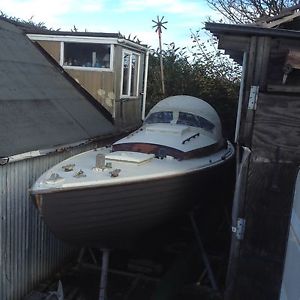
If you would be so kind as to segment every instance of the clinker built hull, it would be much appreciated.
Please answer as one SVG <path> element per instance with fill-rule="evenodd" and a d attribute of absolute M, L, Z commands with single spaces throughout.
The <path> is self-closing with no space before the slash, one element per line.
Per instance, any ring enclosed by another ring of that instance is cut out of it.
<path fill-rule="evenodd" d="M 44 193 L 36 193 L 38 199 L 41 194 L 42 200 L 38 205 L 44 219 L 52 232 L 59 238 L 67 242 L 78 245 L 105 247 L 122 247 L 135 240 L 142 234 L 176 216 L 182 214 L 197 205 L 201 205 L 202 209 L 206 210 L 217 205 L 221 206 L 222 198 L 217 198 L 212 196 L 215 191 L 228 184 L 224 181 L 229 180 L 226 174 L 232 166 L 234 160 L 230 159 L 218 165 L 185 174 L 169 176 L 163 178 L 148 180 L 144 180 L 128 183 L 98 187 L 89 187 L 77 189 L 63 190 Z"/>

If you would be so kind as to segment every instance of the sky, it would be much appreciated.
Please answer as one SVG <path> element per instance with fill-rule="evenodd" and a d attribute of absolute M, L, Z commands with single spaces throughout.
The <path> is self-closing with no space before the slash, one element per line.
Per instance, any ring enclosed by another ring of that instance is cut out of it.
<path fill-rule="evenodd" d="M 208 17 L 215 19 L 221 18 L 206 4 L 206 0 L 6 0 L 2 0 L 0 6 L 0 10 L 7 15 L 26 20 L 32 19 L 35 23 L 43 22 L 47 28 L 65 30 L 70 31 L 75 25 L 78 31 L 111 32 L 119 32 L 127 37 L 130 33 L 132 37 L 137 36 L 142 43 L 146 44 L 155 49 L 158 47 L 158 40 L 157 35 L 152 27 L 154 24 L 151 20 L 156 20 L 158 16 L 164 16 L 164 20 L 169 21 L 166 25 L 167 29 L 163 31 L 162 36 L 163 43 L 169 44 L 174 41 L 176 46 L 182 47 L 191 45 L 190 30 L 195 31 L 204 27 L 204 23 Z"/>

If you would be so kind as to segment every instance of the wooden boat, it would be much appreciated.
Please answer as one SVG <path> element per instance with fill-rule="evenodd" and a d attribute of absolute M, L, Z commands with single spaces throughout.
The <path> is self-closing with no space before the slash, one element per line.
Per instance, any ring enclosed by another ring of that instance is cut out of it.
<path fill-rule="evenodd" d="M 151 109 L 141 128 L 115 143 L 111 147 L 99 148 L 76 155 L 56 165 L 42 175 L 31 189 L 37 207 L 52 232 L 60 239 L 78 245 L 105 247 L 121 247 L 129 240 L 133 239 L 199 203 L 207 201 L 206 195 L 210 188 L 212 180 L 215 190 L 226 175 L 226 171 L 234 152 L 233 146 L 223 138 L 220 120 L 215 110 L 207 103 L 197 98 L 188 96 L 175 96 L 164 99 Z"/>

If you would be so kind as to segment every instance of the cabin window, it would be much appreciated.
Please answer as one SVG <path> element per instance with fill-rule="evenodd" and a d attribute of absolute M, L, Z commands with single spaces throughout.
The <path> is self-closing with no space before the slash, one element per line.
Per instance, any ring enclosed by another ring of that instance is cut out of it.
<path fill-rule="evenodd" d="M 129 51 L 123 51 L 122 64 L 122 70 L 121 91 L 121 97 L 137 97 L 138 95 L 139 74 L 140 62 L 140 55 L 137 54 Z"/>
<path fill-rule="evenodd" d="M 209 131 L 213 129 L 215 127 L 214 124 L 202 117 L 189 113 L 183 112 L 179 112 L 178 121 L 177 119 L 177 124 L 181 124 L 195 127 L 199 127 Z"/>
<path fill-rule="evenodd" d="M 159 112 L 156 112 L 149 115 L 145 121 L 146 124 L 159 123 L 170 123 L 173 119 L 173 112 L 169 111 L 163 111 Z"/>
<path fill-rule="evenodd" d="M 111 62 L 112 58 L 111 52 L 111 44 L 106 44 L 88 43 L 64 42 L 64 53 L 63 58 L 64 58 L 63 62 L 64 66 L 69 67 L 92 68 L 97 69 L 95 68 L 102 69 L 110 69 L 112 64 Z"/>

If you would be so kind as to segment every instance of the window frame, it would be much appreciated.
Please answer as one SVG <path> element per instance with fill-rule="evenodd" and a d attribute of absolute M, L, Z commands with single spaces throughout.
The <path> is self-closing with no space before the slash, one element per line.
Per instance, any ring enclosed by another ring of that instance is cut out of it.
<path fill-rule="evenodd" d="M 120 94 L 120 98 L 137 98 L 139 95 L 139 91 L 140 71 L 141 65 L 140 67 L 141 59 L 141 54 L 137 52 L 126 49 L 122 49 L 121 72 L 121 77 Z M 132 57 L 134 54 L 137 58 L 137 66 L 138 64 L 137 73 L 136 86 L 135 95 L 131 96 L 130 94 L 132 87 L 132 61 Z M 127 94 L 123 94 L 123 90 L 124 72 L 124 58 L 126 54 L 130 56 L 129 63 L 129 71 L 127 87 Z"/>
<path fill-rule="evenodd" d="M 111 43 L 104 42 L 84 41 L 61 41 L 60 48 L 60 65 L 65 69 L 77 70 L 84 71 L 94 71 L 101 72 L 106 71 L 110 72 L 113 71 L 114 53 L 114 45 Z M 88 44 L 99 44 L 110 45 L 110 59 L 109 68 L 90 67 L 76 66 L 70 66 L 64 65 L 65 51 L 65 43 L 69 43 Z"/>

